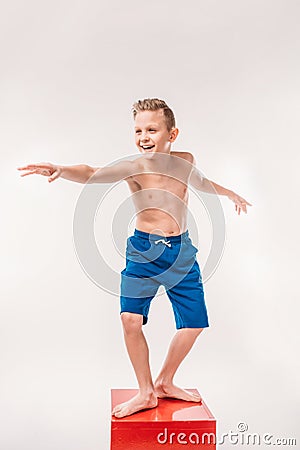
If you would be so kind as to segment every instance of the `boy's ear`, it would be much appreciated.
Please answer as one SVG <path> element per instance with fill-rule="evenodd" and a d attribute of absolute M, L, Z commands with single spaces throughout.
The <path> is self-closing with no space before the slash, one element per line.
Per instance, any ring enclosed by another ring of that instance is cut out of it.
<path fill-rule="evenodd" d="M 169 142 L 170 140 L 170 142 L 174 142 L 178 135 L 179 131 L 179 129 L 177 128 L 172 128 L 170 132 Z"/>

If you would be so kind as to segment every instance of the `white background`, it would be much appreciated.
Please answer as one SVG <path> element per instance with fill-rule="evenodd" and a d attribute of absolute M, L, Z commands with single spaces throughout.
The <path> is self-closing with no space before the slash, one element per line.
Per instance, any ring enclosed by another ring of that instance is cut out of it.
<path fill-rule="evenodd" d="M 299 30 L 300 6 L 297 0 L 161 1 L 29 1 L 13 0 L 1 5 L 0 23 L 1 69 L 0 73 L 1 217 L 1 248 L 2 264 L 0 332 L 0 448 L 4 450 L 92 450 L 109 448 L 110 409 L 109 392 L 111 387 L 136 387 L 135 378 L 123 345 L 118 298 L 101 290 L 86 276 L 77 259 L 73 244 L 73 214 L 82 185 L 59 179 L 50 185 L 44 177 L 34 176 L 22 178 L 16 168 L 27 163 L 46 161 L 64 165 L 84 163 L 99 167 L 135 151 L 131 105 L 137 99 L 151 97 L 163 98 L 174 111 L 180 133 L 173 149 L 194 152 L 199 168 L 212 180 L 237 192 L 253 204 L 247 215 L 237 216 L 232 202 L 222 198 L 226 222 L 226 246 L 220 265 L 205 287 L 211 327 L 205 330 L 178 372 L 176 383 L 186 387 L 197 387 L 218 421 L 218 434 L 236 430 L 238 422 L 246 421 L 250 432 L 269 433 L 277 437 L 297 437 L 299 419 L 299 297 L 298 293 L 299 213 Z M 174 329 L 173 313 L 165 297 L 160 297 L 153 304 L 150 321 L 145 330 L 150 346 L 153 374 L 158 372 Z M 198 214 L 199 262 L 203 266 L 211 237 L 205 213 L 201 214 L 201 204 L 192 201 L 194 214 Z M 109 218 L 99 212 L 96 235 L 107 235 L 110 225 Z M 111 253 L 109 239 L 102 242 L 114 266 L 122 268 L 124 261 L 118 253 Z M 126 184 L 118 190 L 120 201 L 128 195 Z"/>

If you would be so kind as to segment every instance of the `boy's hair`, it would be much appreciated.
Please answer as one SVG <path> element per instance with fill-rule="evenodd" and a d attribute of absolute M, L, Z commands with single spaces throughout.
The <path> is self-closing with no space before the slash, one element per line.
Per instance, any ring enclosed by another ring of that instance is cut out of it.
<path fill-rule="evenodd" d="M 163 111 L 168 131 L 175 127 L 175 118 L 172 110 L 168 106 L 165 101 L 155 98 L 146 98 L 148 99 L 139 100 L 133 104 L 133 108 L 132 108 L 134 120 L 138 112 L 150 110 L 151 111 L 156 111 L 162 109 Z"/>

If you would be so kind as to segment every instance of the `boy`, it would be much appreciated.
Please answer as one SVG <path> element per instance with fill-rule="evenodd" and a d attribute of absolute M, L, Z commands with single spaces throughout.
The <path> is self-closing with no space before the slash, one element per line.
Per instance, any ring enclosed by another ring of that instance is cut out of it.
<path fill-rule="evenodd" d="M 139 387 L 139 393 L 129 401 L 115 407 L 113 414 L 119 418 L 127 416 L 144 409 L 157 407 L 158 398 L 171 397 L 187 401 L 200 402 L 200 397 L 173 384 L 173 378 L 179 366 L 204 328 L 209 326 L 204 296 L 201 273 L 196 258 L 197 249 L 192 245 L 187 228 L 188 184 L 199 190 L 226 196 L 235 203 L 235 211 L 247 213 L 247 205 L 252 206 L 247 201 L 232 191 L 202 177 L 195 166 L 195 160 L 191 152 L 171 152 L 171 145 L 176 139 L 179 131 L 176 127 L 173 112 L 163 100 L 155 99 L 146 99 L 137 101 L 133 106 L 136 146 L 142 155 L 131 161 L 122 161 L 104 168 L 94 168 L 86 165 L 68 166 L 59 166 L 49 163 L 31 164 L 17 169 L 28 171 L 20 176 L 40 174 L 48 177 L 50 183 L 59 177 L 82 183 L 106 183 L 124 180 L 128 183 L 137 212 L 135 233 L 127 240 L 126 259 L 126 267 L 121 274 L 121 317 L 127 350 L 136 375 Z M 148 347 L 141 326 L 147 322 L 150 303 L 161 284 L 165 286 L 167 294 L 171 301 L 175 317 L 177 332 L 171 342 L 167 357 L 154 384 L 150 373 Z"/>

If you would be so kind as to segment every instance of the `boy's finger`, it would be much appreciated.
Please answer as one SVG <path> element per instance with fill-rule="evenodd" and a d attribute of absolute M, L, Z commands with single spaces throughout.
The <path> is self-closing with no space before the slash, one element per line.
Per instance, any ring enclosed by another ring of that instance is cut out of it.
<path fill-rule="evenodd" d="M 19 168 L 17 169 L 22 170 L 27 170 L 39 168 L 43 168 L 48 169 L 52 167 L 50 164 L 44 163 L 38 163 L 36 164 L 30 164 L 26 166 Z"/>
<path fill-rule="evenodd" d="M 48 179 L 49 182 L 53 181 L 59 177 L 60 173 L 59 171 L 55 171 Z"/>
<path fill-rule="evenodd" d="M 36 173 L 36 170 L 32 170 L 34 171 L 31 171 L 24 173 L 20 175 L 22 177 L 32 174 Z"/>
<path fill-rule="evenodd" d="M 37 168 L 37 166 L 33 165 L 29 165 L 27 166 L 23 166 L 25 167 L 18 168 L 18 170 L 28 170 Z"/>
<path fill-rule="evenodd" d="M 29 170 L 35 168 L 35 166 L 24 166 L 26 167 L 18 168 L 18 170 Z"/>

